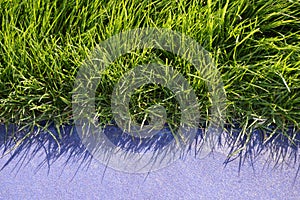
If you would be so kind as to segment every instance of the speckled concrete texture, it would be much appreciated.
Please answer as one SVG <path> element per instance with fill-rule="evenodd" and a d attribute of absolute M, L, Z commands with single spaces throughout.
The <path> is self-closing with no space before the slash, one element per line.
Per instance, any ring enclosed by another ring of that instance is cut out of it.
<path fill-rule="evenodd" d="M 29 142 L 18 150 L 3 156 L 0 160 L 0 166 L 4 168 L 0 172 L 0 199 L 105 199 L 109 200 L 120 199 L 187 199 L 282 199 L 300 199 L 300 182 L 297 176 L 298 165 L 294 165 L 277 168 L 268 167 L 264 159 L 259 159 L 254 163 L 245 162 L 241 167 L 239 160 L 235 160 L 225 165 L 226 155 L 219 153 L 214 153 L 202 159 L 196 158 L 192 155 L 188 155 L 165 168 L 148 174 L 133 174 L 120 172 L 106 167 L 88 154 L 83 147 L 78 144 L 78 138 L 74 135 L 66 139 L 59 152 L 55 143 L 33 140 Z M 1 148 L 6 148 L 2 143 Z"/>

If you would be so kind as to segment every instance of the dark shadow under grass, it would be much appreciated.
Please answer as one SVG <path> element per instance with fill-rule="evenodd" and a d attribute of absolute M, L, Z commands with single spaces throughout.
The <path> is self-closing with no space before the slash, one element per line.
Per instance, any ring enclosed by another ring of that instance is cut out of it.
<path fill-rule="evenodd" d="M 51 165 L 61 158 L 65 159 L 64 168 L 71 164 L 77 166 L 77 170 L 82 169 L 88 169 L 93 157 L 82 143 L 82 142 L 74 127 L 70 125 L 60 127 L 59 132 L 56 127 L 52 123 L 46 131 L 35 128 L 32 133 L 28 135 L 28 132 L 23 130 L 18 132 L 18 128 L 12 125 L 8 126 L 0 125 L 0 136 L 1 157 L 9 157 L 6 162 L 1 168 L 1 170 L 10 164 L 15 164 L 14 169 L 17 173 L 21 167 L 25 167 L 33 158 L 42 156 L 43 160 L 35 170 L 37 171 L 43 167 L 47 167 L 50 173 Z M 269 130 L 252 130 L 251 137 L 240 137 L 241 128 L 227 125 L 224 132 L 219 137 L 219 141 L 217 145 L 211 153 L 215 151 L 227 154 L 227 159 L 223 161 L 225 166 L 234 160 L 239 159 L 239 169 L 241 169 L 245 163 L 255 166 L 255 162 L 261 158 L 264 158 L 266 167 L 280 168 L 281 167 L 298 167 L 297 176 L 300 168 L 299 157 L 300 137 L 295 138 L 294 142 L 289 141 L 279 132 L 273 135 L 268 141 L 264 141 L 265 134 L 270 134 L 275 130 L 271 126 Z M 173 138 L 167 123 L 162 131 L 152 138 L 139 140 L 138 138 L 133 138 L 115 125 L 109 125 L 104 128 L 104 132 L 109 139 L 118 147 L 129 152 L 138 152 L 143 150 L 156 151 L 159 153 L 159 150 L 166 146 Z M 187 155 L 193 154 L 196 158 L 201 154 L 201 144 L 203 141 L 203 129 L 199 129 L 195 138 L 195 141 L 185 153 Z M 291 134 L 295 131 L 292 127 L 288 129 L 287 134 Z"/>

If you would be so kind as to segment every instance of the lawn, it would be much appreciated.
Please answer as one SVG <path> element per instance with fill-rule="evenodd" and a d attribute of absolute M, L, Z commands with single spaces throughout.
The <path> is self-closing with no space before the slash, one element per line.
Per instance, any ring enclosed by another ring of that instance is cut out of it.
<path fill-rule="evenodd" d="M 223 81 L 226 94 L 226 124 L 241 128 L 238 138 L 250 138 L 253 129 L 261 130 L 263 141 L 266 142 L 279 135 L 293 143 L 297 143 L 297 131 L 300 127 L 300 1 L 294 0 L 231 0 L 201 1 L 167 0 L 151 1 L 125 0 L 86 0 L 82 1 L 52 0 L 0 0 L 0 124 L 17 124 L 21 130 L 31 130 L 34 126 L 45 127 L 53 122 L 58 126 L 73 123 L 72 106 L 72 92 L 77 72 L 84 61 L 97 44 L 119 33 L 136 28 L 153 27 L 170 29 L 186 35 L 198 42 L 211 55 Z M 103 125 L 112 123 L 111 96 L 115 85 L 123 74 L 138 65 L 154 62 L 171 65 L 182 74 L 194 90 L 199 102 L 199 111 L 202 123 L 198 127 L 205 127 L 205 123 L 209 118 L 210 99 L 207 87 L 195 68 L 187 61 L 173 54 L 160 50 L 146 49 L 133 51 L 119 58 L 103 72 L 96 94 L 96 107 L 98 120 Z M 133 119 L 140 123 L 144 120 L 146 108 L 158 103 L 166 108 L 168 124 L 176 129 L 180 116 L 180 109 L 170 90 L 155 84 L 149 84 L 136 89 L 130 100 L 130 112 Z M 294 131 L 287 131 L 291 126 Z"/>

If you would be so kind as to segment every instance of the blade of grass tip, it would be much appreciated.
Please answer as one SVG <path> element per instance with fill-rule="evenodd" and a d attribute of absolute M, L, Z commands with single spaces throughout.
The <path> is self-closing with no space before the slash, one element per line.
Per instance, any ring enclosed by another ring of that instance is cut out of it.
<path fill-rule="evenodd" d="M 282 80 L 289 93 L 291 93 L 291 91 L 283 76 L 282 75 L 282 74 L 275 72 L 279 77 L 280 75 L 280 77 Z"/>
<path fill-rule="evenodd" d="M 0 156 L 1 160 L 3 158 L 15 150 L 31 135 L 30 131 L 29 133 L 22 137 L 21 139 L 17 140 L 15 145 L 3 154 Z"/>
<path fill-rule="evenodd" d="M 241 137 L 245 135 L 246 133 L 247 128 L 248 130 L 248 117 L 247 115 L 245 122 L 241 131 L 238 135 L 238 136 L 235 140 L 233 145 L 231 146 L 233 147 L 237 147 L 237 144 L 239 144 Z M 228 155 L 228 157 L 232 157 L 236 155 L 237 154 L 241 153 L 241 151 L 242 151 L 246 148 L 246 144 L 244 144 L 242 148 L 239 148 L 235 150 L 235 151 Z"/>

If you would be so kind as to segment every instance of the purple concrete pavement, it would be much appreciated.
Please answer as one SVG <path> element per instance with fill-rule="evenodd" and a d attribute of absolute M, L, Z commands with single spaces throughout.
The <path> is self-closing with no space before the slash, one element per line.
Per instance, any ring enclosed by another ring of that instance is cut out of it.
<path fill-rule="evenodd" d="M 0 172 L 0 199 L 105 199 L 109 200 L 120 199 L 225 199 L 300 199 L 300 183 L 297 176 L 298 165 L 293 163 L 284 164 L 272 169 L 273 164 L 263 156 L 253 162 L 245 162 L 241 167 L 239 160 L 233 160 L 225 166 L 226 154 L 216 152 L 202 159 L 189 155 L 165 168 L 148 174 L 133 174 L 120 172 L 106 167 L 87 153 L 84 148 L 78 144 L 78 138 L 74 135 L 70 138 L 64 139 L 59 152 L 56 144 L 42 139 L 29 141 L 20 148 L 5 155 L 0 160 L 0 167 L 4 167 Z M 2 152 L 7 145 L 1 144 Z"/>

